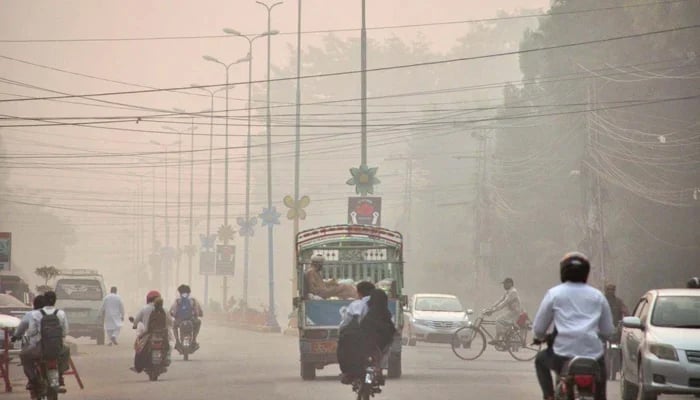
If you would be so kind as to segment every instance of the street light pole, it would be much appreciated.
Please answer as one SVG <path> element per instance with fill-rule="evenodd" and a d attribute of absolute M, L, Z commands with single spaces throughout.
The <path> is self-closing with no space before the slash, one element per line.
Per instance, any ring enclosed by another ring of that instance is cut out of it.
<path fill-rule="evenodd" d="M 366 19 L 365 15 L 366 11 L 365 0 L 362 0 L 362 16 L 361 39 L 361 118 L 361 165 L 367 165 L 367 70 L 367 44 L 366 23 Z"/>
<path fill-rule="evenodd" d="M 268 319 L 267 323 L 270 328 L 278 330 L 279 328 L 275 313 L 274 292 L 274 257 L 273 228 L 279 217 L 276 213 L 272 206 L 272 173 L 271 150 L 271 107 L 270 100 L 271 40 L 271 36 L 268 34 L 267 59 L 267 100 L 266 104 L 267 158 L 267 209 L 262 213 L 268 217 L 265 222 L 268 229 L 268 248 L 269 302 Z M 283 3 L 277 2 L 270 5 L 259 1 L 255 1 L 259 4 L 266 8 L 268 19 L 268 33 L 271 29 L 271 12 L 273 8 Z"/>
<path fill-rule="evenodd" d="M 268 31 L 258 35 L 244 35 L 237 31 L 229 28 L 222 29 L 225 33 L 240 37 L 248 41 L 249 49 L 248 56 L 249 60 L 248 77 L 247 135 L 246 156 L 246 178 L 245 201 L 245 224 L 243 232 L 241 233 L 244 238 L 244 268 L 242 300 L 246 307 L 248 303 L 248 281 L 249 259 L 249 247 L 250 237 L 253 235 L 252 228 L 258 220 L 251 221 L 250 212 L 250 191 L 251 169 L 251 119 L 252 97 L 252 80 L 253 42 L 257 39 L 279 33 L 278 31 Z"/>
<path fill-rule="evenodd" d="M 151 140 L 150 143 L 159 146 L 161 146 L 165 149 L 164 154 L 165 159 L 164 172 L 165 184 L 164 182 L 165 200 L 164 220 L 165 222 L 165 254 L 163 254 L 164 273 L 163 280 L 160 282 L 162 290 L 167 290 L 169 278 L 169 270 L 171 266 L 170 232 L 169 223 L 169 214 L 168 209 L 169 205 L 168 200 L 168 147 L 180 143 L 179 140 L 170 144 L 163 144 L 159 142 Z M 164 129 L 173 130 L 171 127 L 163 127 Z"/>

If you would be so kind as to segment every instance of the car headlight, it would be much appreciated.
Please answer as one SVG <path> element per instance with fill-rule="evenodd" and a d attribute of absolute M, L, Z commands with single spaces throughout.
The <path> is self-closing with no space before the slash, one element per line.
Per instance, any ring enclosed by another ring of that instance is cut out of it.
<path fill-rule="evenodd" d="M 675 348 L 670 345 L 652 343 L 648 345 L 649 352 L 653 354 L 660 359 L 675 361 L 678 361 L 678 356 Z"/>

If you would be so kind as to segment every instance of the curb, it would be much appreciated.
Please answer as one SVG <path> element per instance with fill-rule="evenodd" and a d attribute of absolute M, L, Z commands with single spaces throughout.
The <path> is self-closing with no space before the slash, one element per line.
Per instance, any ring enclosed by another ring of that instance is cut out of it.
<path fill-rule="evenodd" d="M 265 333 L 280 333 L 282 328 L 278 327 L 273 327 L 262 325 L 254 325 L 224 320 L 215 320 L 211 322 L 221 325 L 228 326 L 239 329 L 256 332 Z"/>

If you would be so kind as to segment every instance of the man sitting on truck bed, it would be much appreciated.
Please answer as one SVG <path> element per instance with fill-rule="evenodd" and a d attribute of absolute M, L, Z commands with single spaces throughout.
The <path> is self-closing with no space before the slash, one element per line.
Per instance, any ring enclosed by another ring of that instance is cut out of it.
<path fill-rule="evenodd" d="M 356 299 L 357 293 L 354 286 L 345 284 L 339 284 L 334 280 L 328 281 L 324 281 L 321 275 L 325 259 L 321 254 L 317 254 L 311 257 L 311 266 L 305 272 L 305 285 L 306 293 L 315 295 L 325 299 L 332 297 L 336 297 L 342 299 Z"/>

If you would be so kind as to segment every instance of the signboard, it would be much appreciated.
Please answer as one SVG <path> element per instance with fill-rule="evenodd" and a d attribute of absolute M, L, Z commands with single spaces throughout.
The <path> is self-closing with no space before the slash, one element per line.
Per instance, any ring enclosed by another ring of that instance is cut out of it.
<path fill-rule="evenodd" d="M 235 259 L 235 246 L 231 245 L 217 245 L 216 258 L 215 271 L 216 269 L 216 275 L 234 275 Z"/>
<path fill-rule="evenodd" d="M 7 271 L 11 270 L 11 232 L 0 232 L 0 271 Z"/>
<path fill-rule="evenodd" d="M 357 225 L 358 224 L 364 225 L 381 226 L 381 197 L 350 197 L 348 200 L 348 223 Z"/>
<path fill-rule="evenodd" d="M 216 256 L 214 252 L 209 249 L 203 249 L 199 254 L 199 266 L 200 274 L 204 275 L 208 275 L 215 274 L 216 270 L 215 264 Z"/>

